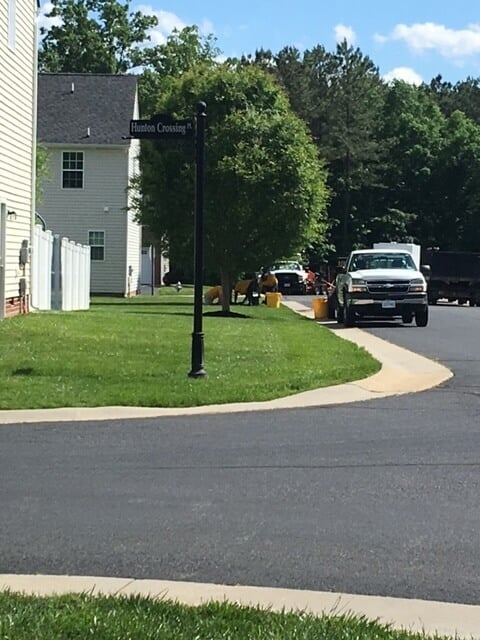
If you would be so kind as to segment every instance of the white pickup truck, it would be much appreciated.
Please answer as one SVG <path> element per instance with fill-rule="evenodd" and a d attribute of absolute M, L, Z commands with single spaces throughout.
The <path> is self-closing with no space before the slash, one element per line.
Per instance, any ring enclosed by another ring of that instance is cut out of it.
<path fill-rule="evenodd" d="M 395 249 L 365 249 L 351 252 L 344 267 L 336 277 L 337 321 L 347 326 L 354 326 L 358 320 L 364 318 L 387 317 L 401 317 L 404 323 L 411 323 L 415 317 L 416 326 L 425 327 L 428 323 L 427 284 L 424 275 L 418 270 L 410 251 Z"/>
<path fill-rule="evenodd" d="M 275 264 L 270 267 L 270 271 L 276 276 L 278 283 L 278 290 L 284 294 L 305 294 L 307 290 L 307 272 L 300 264 L 300 263 L 294 260 L 284 260 Z"/>

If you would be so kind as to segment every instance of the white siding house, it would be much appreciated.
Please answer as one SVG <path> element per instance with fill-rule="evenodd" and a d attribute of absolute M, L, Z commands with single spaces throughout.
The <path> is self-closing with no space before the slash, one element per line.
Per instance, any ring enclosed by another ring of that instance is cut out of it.
<path fill-rule="evenodd" d="M 34 178 L 35 154 L 36 56 L 36 26 L 35 21 L 37 5 L 36 0 L 1 0 L 0 5 L 0 318 L 29 311 L 30 283 L 29 255 L 33 228 L 35 182 Z"/>
<path fill-rule="evenodd" d="M 97 294 L 134 295 L 140 290 L 141 256 L 141 225 L 136 222 L 129 185 L 138 165 L 139 141 L 129 139 L 130 119 L 138 119 L 137 80 L 136 76 L 100 74 L 38 74 L 38 140 L 49 150 L 51 178 L 43 183 L 43 197 L 38 209 L 48 228 L 54 233 L 91 246 L 91 292 Z"/>

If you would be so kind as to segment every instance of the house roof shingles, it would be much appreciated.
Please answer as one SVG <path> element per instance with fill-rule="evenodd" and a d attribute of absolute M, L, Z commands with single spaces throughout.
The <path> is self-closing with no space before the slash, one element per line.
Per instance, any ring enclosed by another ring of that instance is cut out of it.
<path fill-rule="evenodd" d="M 40 142 L 46 143 L 94 145 L 129 145 L 129 140 L 124 137 L 129 135 L 130 121 L 133 117 L 137 82 L 137 77 L 131 75 L 53 73 L 40 73 L 38 79 L 38 138 Z"/>

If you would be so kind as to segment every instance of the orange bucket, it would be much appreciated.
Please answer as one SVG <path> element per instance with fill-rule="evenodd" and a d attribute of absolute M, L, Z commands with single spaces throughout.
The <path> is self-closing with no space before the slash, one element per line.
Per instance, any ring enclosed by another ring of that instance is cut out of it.
<path fill-rule="evenodd" d="M 328 298 L 324 297 L 319 297 L 317 298 L 313 298 L 312 302 L 314 314 L 314 319 L 323 319 L 328 318 Z"/>
<path fill-rule="evenodd" d="M 266 296 L 266 304 L 268 307 L 275 308 L 280 308 L 280 304 L 282 296 L 282 293 L 268 292 L 264 295 Z"/>

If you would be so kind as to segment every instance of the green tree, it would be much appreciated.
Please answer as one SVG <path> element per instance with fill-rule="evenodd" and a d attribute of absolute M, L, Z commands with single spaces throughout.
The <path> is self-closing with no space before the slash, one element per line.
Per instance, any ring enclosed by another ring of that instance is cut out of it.
<path fill-rule="evenodd" d="M 46 147 L 40 144 L 37 144 L 36 151 L 36 203 L 40 203 L 42 201 L 43 187 L 43 182 L 51 177 L 50 154 Z"/>
<path fill-rule="evenodd" d="M 387 89 L 381 123 L 381 135 L 387 156 L 391 159 L 385 171 L 384 180 L 386 187 L 378 210 L 381 218 L 386 221 L 394 216 L 397 224 L 397 229 L 402 231 L 405 239 L 412 239 L 423 245 L 429 245 L 433 243 L 438 214 L 438 202 L 437 193 L 434 187 L 434 175 L 443 143 L 443 134 L 445 119 L 433 98 L 419 88 L 400 81 L 394 81 Z M 390 240 L 402 239 L 391 235 L 381 239 Z"/>
<path fill-rule="evenodd" d="M 461 111 L 468 117 L 478 124 L 480 124 L 480 78 L 475 79 L 470 77 L 453 85 L 444 81 L 440 75 L 431 81 L 424 89 L 433 97 L 446 117 L 452 115 L 454 111 Z"/>
<path fill-rule="evenodd" d="M 106 73 L 124 73 L 132 68 L 142 64 L 144 59 L 144 42 L 150 40 L 148 30 L 158 24 L 157 17 L 143 15 L 141 11 L 130 12 L 128 2 L 119 2 L 115 0 L 51 0 L 52 7 L 47 17 L 60 19 L 60 24 L 54 24 L 49 29 L 41 28 L 42 39 L 39 54 L 39 71 L 50 72 Z"/>
<path fill-rule="evenodd" d="M 218 273 L 225 293 L 223 297 L 224 312 L 228 312 L 231 283 L 243 270 L 251 271 L 302 248 L 309 239 L 324 237 L 326 229 L 325 210 L 327 198 L 326 172 L 304 124 L 293 113 L 284 94 L 269 75 L 254 66 L 232 69 L 226 65 L 201 72 L 187 73 L 170 85 L 168 92 L 160 96 L 156 109 L 182 118 L 191 117 L 198 99 L 206 100 L 208 110 L 207 153 L 205 195 L 205 261 L 207 270 Z M 174 255 L 193 262 L 192 240 L 194 188 L 193 181 L 193 149 L 165 143 L 147 141 L 142 152 L 141 203 L 141 221 L 159 234 L 166 234 Z"/>
<path fill-rule="evenodd" d="M 383 94 L 383 87 L 376 67 L 368 56 L 364 56 L 359 49 L 355 49 L 345 41 L 338 45 L 335 55 L 327 68 L 332 67 L 332 73 L 323 80 L 329 84 L 328 99 L 326 106 L 324 133 L 320 148 L 322 153 L 327 160 L 332 179 L 330 183 L 335 195 L 329 213 L 330 217 L 339 223 L 334 230 L 334 240 L 337 247 L 341 247 L 343 253 L 364 242 L 369 219 L 372 214 L 365 206 L 368 201 L 367 192 L 377 185 L 380 159 L 377 129 Z"/>
<path fill-rule="evenodd" d="M 378 70 L 370 59 L 344 41 L 338 45 L 333 54 L 320 45 L 306 51 L 302 59 L 297 49 L 286 47 L 276 57 L 276 71 L 289 96 L 293 109 L 308 125 L 322 156 L 326 160 L 332 197 L 328 212 L 332 228 L 331 239 L 339 251 L 346 252 L 355 246 L 363 243 L 368 232 L 368 220 L 371 215 L 371 191 L 377 187 L 380 173 L 381 159 L 378 135 L 378 119 L 382 103 L 383 87 Z"/>
<path fill-rule="evenodd" d="M 460 111 L 454 111 L 445 123 L 442 148 L 437 159 L 434 177 L 434 192 L 436 196 L 435 224 L 432 228 L 431 244 L 445 250 L 457 250 L 478 251 L 480 243 L 480 126 Z"/>
<path fill-rule="evenodd" d="M 156 96 L 163 92 L 168 90 L 169 83 L 174 82 L 184 73 L 195 69 L 199 72 L 203 69 L 211 69 L 217 65 L 217 60 L 221 53 L 215 43 L 214 35 L 201 36 L 197 26 L 188 26 L 180 30 L 174 29 L 164 44 L 159 45 L 145 49 L 143 59 L 144 70 L 141 76 L 139 86 L 140 104 L 143 115 L 153 115 L 156 108 Z"/>

